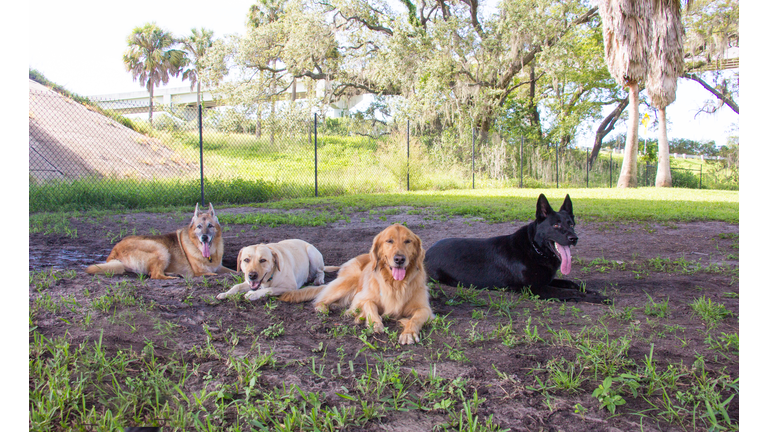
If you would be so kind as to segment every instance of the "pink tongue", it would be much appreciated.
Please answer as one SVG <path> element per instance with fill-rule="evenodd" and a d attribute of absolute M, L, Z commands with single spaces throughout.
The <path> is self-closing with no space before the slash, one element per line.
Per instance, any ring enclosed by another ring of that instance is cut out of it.
<path fill-rule="evenodd" d="M 571 270 L 571 254 L 569 246 L 562 245 L 555 243 L 556 247 L 561 259 L 561 265 L 560 270 L 563 275 L 569 274 Z"/>
<path fill-rule="evenodd" d="M 207 243 L 202 243 L 203 248 L 202 249 L 202 254 L 205 258 L 209 258 L 210 256 L 210 245 Z"/>
<path fill-rule="evenodd" d="M 403 268 L 392 268 L 392 273 L 393 277 L 395 280 L 400 281 L 404 279 L 405 278 L 406 270 Z"/>

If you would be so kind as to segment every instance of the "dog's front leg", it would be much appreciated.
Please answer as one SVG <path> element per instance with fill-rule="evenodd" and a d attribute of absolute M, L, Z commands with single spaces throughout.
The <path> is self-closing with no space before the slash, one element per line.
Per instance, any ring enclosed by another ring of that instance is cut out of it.
<path fill-rule="evenodd" d="M 245 294 L 245 298 L 253 301 L 268 295 L 277 296 L 289 291 L 293 291 L 295 288 L 287 287 L 276 286 L 272 287 L 269 287 L 249 292 Z"/>
<path fill-rule="evenodd" d="M 216 298 L 220 300 L 226 299 L 228 297 L 236 294 L 241 292 L 245 292 L 250 290 L 250 285 L 246 282 L 244 282 L 239 284 L 235 285 L 229 290 L 223 293 L 218 294 Z"/>
<path fill-rule="evenodd" d="M 419 335 L 420 330 L 425 323 L 432 317 L 432 311 L 426 308 L 422 308 L 416 310 L 410 319 L 401 319 L 400 322 L 403 326 L 403 330 L 398 340 L 401 345 L 411 344 L 420 342 Z"/>
<path fill-rule="evenodd" d="M 370 327 L 372 326 L 374 332 L 377 333 L 384 331 L 384 327 L 380 314 L 379 316 L 378 307 L 373 301 L 367 300 L 358 305 L 360 313 L 357 317 L 358 320 L 362 320 L 365 319 L 367 325 Z"/>

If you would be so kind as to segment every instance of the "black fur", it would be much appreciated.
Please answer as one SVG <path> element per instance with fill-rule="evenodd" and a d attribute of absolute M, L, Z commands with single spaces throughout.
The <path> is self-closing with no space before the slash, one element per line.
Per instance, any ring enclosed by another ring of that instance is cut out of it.
<path fill-rule="evenodd" d="M 438 241 L 426 252 L 425 265 L 429 277 L 441 283 L 452 286 L 460 284 L 466 287 L 519 290 L 529 286 L 533 294 L 543 299 L 552 299 L 598 303 L 608 302 L 608 298 L 597 293 L 583 290 L 574 282 L 554 277 L 562 262 L 553 242 L 570 247 L 576 245 L 578 238 L 574 230 L 575 222 L 571 200 L 567 194 L 559 211 L 555 212 L 550 206 L 545 196 L 540 194 L 536 208 L 536 220 L 509 235 L 482 239 L 460 238 L 449 238 Z"/>

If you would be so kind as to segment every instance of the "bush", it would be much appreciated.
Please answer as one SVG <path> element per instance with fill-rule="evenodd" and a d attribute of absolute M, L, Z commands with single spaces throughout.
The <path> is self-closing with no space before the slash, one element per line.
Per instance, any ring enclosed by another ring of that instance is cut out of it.
<path fill-rule="evenodd" d="M 699 176 L 692 171 L 688 170 L 673 169 L 671 173 L 672 175 L 672 187 L 686 188 L 690 188 L 695 189 L 699 188 Z"/>

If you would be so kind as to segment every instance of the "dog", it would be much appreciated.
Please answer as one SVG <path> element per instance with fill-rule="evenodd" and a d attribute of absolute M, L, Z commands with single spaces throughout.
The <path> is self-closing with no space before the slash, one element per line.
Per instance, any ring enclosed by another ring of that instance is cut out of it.
<path fill-rule="evenodd" d="M 299 289 L 309 281 L 316 285 L 322 285 L 324 281 L 324 273 L 339 270 L 339 266 L 325 266 L 321 253 L 312 245 L 302 240 L 292 239 L 274 243 L 253 245 L 242 248 L 238 253 L 237 262 L 237 272 L 243 271 L 244 282 L 233 286 L 230 290 L 217 295 L 217 299 L 221 300 L 241 292 L 246 292 L 245 297 L 250 300 L 256 300 L 267 295 L 279 295 L 285 292 Z"/>
<path fill-rule="evenodd" d="M 566 196 L 558 213 L 553 210 L 545 196 L 540 194 L 536 207 L 536 219 L 510 235 L 479 239 L 467 238 L 449 238 L 438 241 L 425 253 L 425 264 L 428 275 L 433 280 L 451 286 L 463 285 L 479 288 L 519 290 L 528 286 L 532 293 L 543 299 L 552 299 L 601 303 L 607 300 L 605 296 L 580 289 L 579 285 L 571 281 L 555 278 L 558 268 L 563 275 L 569 274 L 572 266 L 571 247 L 576 245 L 578 238 L 575 231 L 575 219 L 570 195 Z"/>
<path fill-rule="evenodd" d="M 209 212 L 200 212 L 198 203 L 189 225 L 174 232 L 162 235 L 146 235 L 128 236 L 115 245 L 104 264 L 95 264 L 86 268 L 86 274 L 122 274 L 127 271 L 148 275 L 153 279 L 171 279 L 179 277 L 168 275 L 172 274 L 188 277 L 234 273 L 234 271 L 221 265 L 224 248 L 221 228 L 213 207 L 209 202 Z"/>
<path fill-rule="evenodd" d="M 360 255 L 348 261 L 341 266 L 336 279 L 324 286 L 306 288 L 282 294 L 278 299 L 289 302 L 303 302 L 313 299 L 316 311 L 326 313 L 331 305 L 348 306 L 346 315 L 355 317 L 358 322 L 365 320 L 368 326 L 372 326 L 374 332 L 380 332 L 384 330 L 382 314 L 399 320 L 404 329 L 397 340 L 403 345 L 420 342 L 419 335 L 420 329 L 426 322 L 434 317 L 429 302 L 429 293 L 426 284 L 426 273 L 423 266 L 424 252 L 420 238 L 409 229 L 399 224 L 393 224 L 376 235 L 369 253 Z"/>

